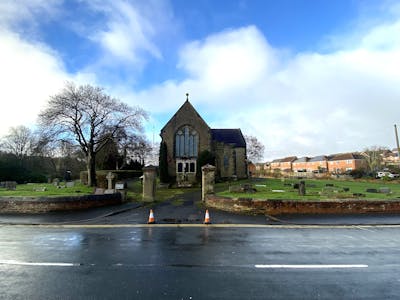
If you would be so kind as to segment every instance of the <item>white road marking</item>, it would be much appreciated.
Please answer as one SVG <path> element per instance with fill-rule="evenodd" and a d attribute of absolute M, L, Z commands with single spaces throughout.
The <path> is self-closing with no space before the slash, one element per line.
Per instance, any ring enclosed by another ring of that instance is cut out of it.
<path fill-rule="evenodd" d="M 12 265 L 31 266 L 57 266 L 66 267 L 79 266 L 81 265 L 76 263 L 72 263 L 52 262 L 28 262 L 13 260 L 0 260 L 0 265 Z"/>
<path fill-rule="evenodd" d="M 303 264 L 294 265 L 284 264 L 277 264 L 263 265 L 259 264 L 254 266 L 256 267 L 254 268 L 258 268 L 279 269 L 320 269 L 341 268 L 368 268 L 368 265 L 362 264 L 325 264 L 327 265 L 321 264 L 307 264 L 309 265 Z"/>

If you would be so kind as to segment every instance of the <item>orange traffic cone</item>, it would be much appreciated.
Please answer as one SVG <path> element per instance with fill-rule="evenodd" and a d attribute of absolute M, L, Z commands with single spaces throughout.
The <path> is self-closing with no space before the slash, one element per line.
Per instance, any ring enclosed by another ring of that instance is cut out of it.
<path fill-rule="evenodd" d="M 149 219 L 148 220 L 148 224 L 154 224 L 155 222 L 154 214 L 152 209 L 150 209 Z"/>
<path fill-rule="evenodd" d="M 209 212 L 207 208 L 205 214 L 204 224 L 211 224 L 211 222 Z"/>

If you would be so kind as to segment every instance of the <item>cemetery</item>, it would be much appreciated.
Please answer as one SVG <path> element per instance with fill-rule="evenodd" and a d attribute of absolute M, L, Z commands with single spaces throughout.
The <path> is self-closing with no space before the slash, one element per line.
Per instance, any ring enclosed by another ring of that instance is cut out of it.
<path fill-rule="evenodd" d="M 330 213 L 400 213 L 400 186 L 398 182 L 385 182 L 374 180 L 369 181 L 311 180 L 281 179 L 270 178 L 259 179 L 255 178 L 248 181 L 217 184 L 218 193 L 206 197 L 205 202 L 207 206 L 227 211 L 244 213 L 273 215 L 289 213 L 319 214 Z"/>

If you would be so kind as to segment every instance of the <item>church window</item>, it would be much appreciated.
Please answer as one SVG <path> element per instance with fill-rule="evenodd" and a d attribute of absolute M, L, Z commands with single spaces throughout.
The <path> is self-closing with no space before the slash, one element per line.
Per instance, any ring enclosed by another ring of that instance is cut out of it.
<path fill-rule="evenodd" d="M 196 131 L 191 129 L 189 126 L 185 126 L 176 132 L 175 137 L 175 157 L 197 157 L 198 153 L 198 135 Z"/>
<path fill-rule="evenodd" d="M 182 172 L 183 170 L 183 163 L 178 163 L 178 171 L 176 172 Z"/>
<path fill-rule="evenodd" d="M 224 167 L 225 169 L 228 168 L 229 164 L 229 159 L 227 155 L 224 155 Z"/>

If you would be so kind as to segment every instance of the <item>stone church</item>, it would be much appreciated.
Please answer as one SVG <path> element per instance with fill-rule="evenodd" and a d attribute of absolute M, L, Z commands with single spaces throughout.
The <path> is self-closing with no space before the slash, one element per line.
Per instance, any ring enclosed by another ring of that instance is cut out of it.
<path fill-rule="evenodd" d="M 207 150 L 215 157 L 216 176 L 221 179 L 228 178 L 247 178 L 246 142 L 240 129 L 211 129 L 195 109 L 189 101 L 187 93 L 187 98 L 185 102 L 161 130 L 160 136 L 165 143 L 167 150 L 168 173 L 170 177 L 175 178 L 179 186 L 188 185 L 196 182 L 196 173 L 199 168 L 203 167 L 198 165 L 197 159 L 200 153 Z"/>

